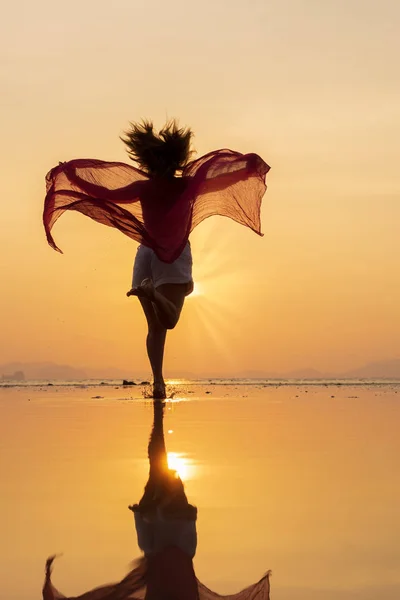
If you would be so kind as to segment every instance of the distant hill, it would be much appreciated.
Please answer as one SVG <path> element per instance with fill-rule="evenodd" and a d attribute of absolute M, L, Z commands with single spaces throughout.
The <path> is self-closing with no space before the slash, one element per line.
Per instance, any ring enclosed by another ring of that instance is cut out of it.
<path fill-rule="evenodd" d="M 282 373 L 276 373 L 265 371 L 244 371 L 235 376 L 237 377 L 254 378 L 270 378 L 293 379 L 327 379 L 331 378 L 346 379 L 400 379 L 400 359 L 389 359 L 387 360 L 377 361 L 369 363 L 360 367 L 343 372 L 321 372 L 312 368 L 304 368 Z"/>
<path fill-rule="evenodd" d="M 205 372 L 200 374 L 181 371 L 175 367 L 174 370 L 166 373 L 167 378 L 191 379 L 202 378 L 212 379 L 225 378 L 268 379 L 327 379 L 331 378 L 350 379 L 400 379 L 400 358 L 371 362 L 361 367 L 343 372 L 323 373 L 312 368 L 304 368 L 282 373 L 263 370 L 249 370 L 226 373 Z M 0 378 L 22 372 L 26 380 L 37 379 L 73 380 L 90 379 L 127 379 L 148 378 L 150 369 L 139 372 L 132 369 L 125 369 L 117 367 L 97 368 L 77 368 L 72 366 L 48 362 L 14 362 L 0 365 Z"/>
<path fill-rule="evenodd" d="M 276 372 L 264 370 L 249 370 L 239 371 L 234 374 L 205 374 L 204 377 L 211 378 L 232 377 L 236 378 L 255 379 L 311 379 L 315 380 L 322 379 L 400 379 L 400 359 L 390 359 L 380 361 L 372 362 L 357 368 L 343 372 L 322 372 L 312 368 L 305 368 L 284 372 Z"/>
<path fill-rule="evenodd" d="M 14 362 L 0 365 L 0 380 L 6 380 L 5 376 L 19 372 L 23 373 L 25 380 L 34 380 L 38 379 L 43 380 L 62 380 L 69 381 L 87 379 L 113 379 L 140 378 L 144 379 L 148 378 L 148 372 L 140 373 L 132 373 L 132 369 L 126 369 L 110 367 L 102 368 L 80 368 L 69 365 L 54 363 L 49 361 L 47 362 Z"/>
<path fill-rule="evenodd" d="M 400 378 L 400 359 L 391 359 L 387 360 L 379 361 L 369 363 L 359 368 L 350 370 L 343 374 L 344 377 L 349 378 L 369 378 L 373 377 L 378 379 L 383 378 L 394 378 L 392 379 Z"/>
<path fill-rule="evenodd" d="M 306 368 L 295 370 L 285 373 L 285 378 L 294 379 L 320 379 L 329 377 L 329 375 L 322 373 L 316 369 L 310 368 Z"/>
<path fill-rule="evenodd" d="M 68 380 L 85 379 L 87 376 L 85 370 L 67 365 L 61 365 L 50 362 L 27 363 L 17 362 L 0 365 L 0 376 L 15 372 L 22 371 L 26 379 L 53 379 Z"/>
<path fill-rule="evenodd" d="M 12 373 L 3 373 L 0 377 L 0 381 L 5 382 L 14 382 L 18 381 L 20 382 L 25 380 L 25 376 L 23 371 L 15 371 Z"/>

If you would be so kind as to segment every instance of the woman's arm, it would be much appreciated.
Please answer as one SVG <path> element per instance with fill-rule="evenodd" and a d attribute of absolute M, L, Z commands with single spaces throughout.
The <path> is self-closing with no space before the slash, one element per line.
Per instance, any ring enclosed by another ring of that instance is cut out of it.
<path fill-rule="evenodd" d="M 133 510 L 139 548 L 143 551 L 145 555 L 151 554 L 153 550 L 154 541 L 153 540 L 153 524 L 149 521 L 145 519 L 139 510 Z"/>
<path fill-rule="evenodd" d="M 181 549 L 192 558 L 195 556 L 197 545 L 197 535 L 196 522 L 187 520 L 182 523 L 181 543 L 180 545 Z"/>

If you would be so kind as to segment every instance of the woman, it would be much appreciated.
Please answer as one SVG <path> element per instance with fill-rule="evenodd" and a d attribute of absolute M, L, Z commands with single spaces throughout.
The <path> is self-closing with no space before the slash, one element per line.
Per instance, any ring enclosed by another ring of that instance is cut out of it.
<path fill-rule="evenodd" d="M 145 555 L 121 582 L 100 587 L 70 599 L 59 592 L 51 583 L 51 572 L 54 556 L 46 562 L 46 575 L 43 591 L 43 600 L 220 600 L 224 597 L 215 593 L 199 582 L 194 572 L 193 561 L 197 545 L 197 535 L 196 531 L 197 509 L 188 502 L 182 482 L 175 472 L 168 468 L 167 457 L 163 432 L 163 403 L 155 401 L 154 406 L 154 416 L 153 427 L 148 448 L 150 467 L 149 478 L 140 502 L 128 508 L 134 513 L 138 544 Z M 269 572 L 261 580 L 236 594 L 228 596 L 226 600 L 269 600 Z"/>
<path fill-rule="evenodd" d="M 147 351 L 153 374 L 153 396 L 160 399 L 165 398 L 165 385 L 162 371 L 166 332 L 177 325 L 186 296 L 193 291 L 192 262 L 189 235 L 196 225 L 208 217 L 214 215 L 226 216 L 250 228 L 260 235 L 260 213 L 261 201 L 266 189 L 265 178 L 270 167 L 256 154 L 243 154 L 229 150 L 216 150 L 190 163 L 192 133 L 190 129 L 179 128 L 175 121 L 168 123 L 157 135 L 151 122 L 144 122 L 140 124 L 133 124 L 123 140 L 127 146 L 129 155 L 140 168 L 121 163 L 84 159 L 79 159 L 60 164 L 49 172 L 46 178 L 47 191 L 43 216 L 48 243 L 59 252 L 50 231 L 61 214 L 67 210 L 76 210 L 103 224 L 114 227 L 140 243 L 135 260 L 132 288 L 126 295 L 138 295 L 148 324 Z"/>

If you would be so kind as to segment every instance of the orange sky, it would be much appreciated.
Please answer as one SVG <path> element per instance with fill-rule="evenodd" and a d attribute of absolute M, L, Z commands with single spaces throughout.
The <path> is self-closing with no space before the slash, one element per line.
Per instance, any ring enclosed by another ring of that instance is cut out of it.
<path fill-rule="evenodd" d="M 2 277 L 0 362 L 49 360 L 90 367 L 114 366 L 139 371 L 148 370 L 144 346 L 145 322 L 135 301 L 125 299 L 137 244 L 78 215 L 65 215 L 54 228 L 55 239 L 66 254 L 57 254 L 47 246 L 41 224 L 45 174 L 57 161 L 80 157 L 128 160 L 118 136 L 131 120 L 150 116 L 161 126 L 167 115 L 193 127 L 199 154 L 220 147 L 259 152 L 272 167 L 263 208 L 264 239 L 227 220 L 215 218 L 202 224 L 192 237 L 196 278 L 203 295 L 189 299 L 178 328 L 170 336 L 166 363 L 168 372 L 224 373 L 247 369 L 283 371 L 309 366 L 324 370 L 345 370 L 372 360 L 400 356 L 400 232 L 400 72 L 398 67 L 400 3 L 387 0 L 324 0 L 255 0 L 250 3 L 204 0 L 201 5 L 180 1 L 137 2 L 118 0 L 111 4 L 71 0 L 67 6 L 41 0 L 10 5 L 1 25 L 2 111 L 0 159 L 2 164 L 3 208 L 0 244 L 0 261 Z"/>

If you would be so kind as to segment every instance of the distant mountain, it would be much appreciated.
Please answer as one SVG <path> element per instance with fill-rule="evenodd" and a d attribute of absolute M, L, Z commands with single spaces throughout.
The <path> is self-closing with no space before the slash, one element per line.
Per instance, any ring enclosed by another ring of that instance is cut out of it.
<path fill-rule="evenodd" d="M 331 378 L 350 379 L 400 379 L 400 358 L 368 363 L 361 367 L 343 372 L 324 373 L 312 368 L 304 368 L 282 373 L 264 370 L 247 370 L 228 373 L 217 373 L 213 372 L 195 373 L 175 369 L 167 372 L 166 376 L 171 379 L 188 379 L 205 378 L 209 379 L 228 378 L 263 379 L 327 379 Z M 26 380 L 37 379 L 73 380 L 90 379 L 149 379 L 149 370 L 139 372 L 132 369 L 125 369 L 117 367 L 97 368 L 77 368 L 72 366 L 48 362 L 28 363 L 14 362 L 0 365 L 0 379 L 6 380 L 6 376 L 14 375 L 18 372 L 22 372 Z"/>
<path fill-rule="evenodd" d="M 134 378 L 138 376 L 133 374 L 131 369 L 125 369 L 110 367 L 104 368 L 85 368 L 86 376 L 87 379 L 129 379 Z"/>
<path fill-rule="evenodd" d="M 21 362 L 14 362 L 0 365 L 0 380 L 4 380 L 9 379 L 9 375 L 18 372 L 22 372 L 26 380 L 34 380 L 38 379 L 45 380 L 64 380 L 66 381 L 88 379 L 127 379 L 137 378 L 148 379 L 148 372 L 137 373 L 132 373 L 132 369 L 126 369 L 110 367 L 102 368 L 79 368 L 68 365 L 49 362 L 29 362 L 25 363 Z"/>
<path fill-rule="evenodd" d="M 392 359 L 373 362 L 367 364 L 359 368 L 350 370 L 343 374 L 343 377 L 350 378 L 375 378 L 380 379 L 391 378 L 395 379 L 400 377 L 400 359 Z"/>
<path fill-rule="evenodd" d="M 3 373 L 0 377 L 0 381 L 5 382 L 15 382 L 19 381 L 20 382 L 25 380 L 25 376 L 23 371 L 16 371 L 12 373 Z"/>
<path fill-rule="evenodd" d="M 50 362 L 28 363 L 17 362 L 0 365 L 0 375 L 21 371 L 24 373 L 25 379 L 51 379 L 68 380 L 85 379 L 87 375 L 85 370 L 67 365 L 61 365 Z"/>
<path fill-rule="evenodd" d="M 322 379 L 330 376 L 312 368 L 305 368 L 301 369 L 295 370 L 285 373 L 284 377 L 290 379 Z"/>
<path fill-rule="evenodd" d="M 275 373 L 267 371 L 244 371 L 234 375 L 237 377 L 252 378 L 305 379 L 364 379 L 400 379 L 400 359 L 388 359 L 369 363 L 361 367 L 342 372 L 321 372 L 312 368 L 306 368 L 294 370 L 282 373 Z"/>
<path fill-rule="evenodd" d="M 390 359 L 388 360 L 378 361 L 369 363 L 361 367 L 343 372 L 322 372 L 310 367 L 283 372 L 278 372 L 258 370 L 249 370 L 239 371 L 235 373 L 226 373 L 222 374 L 208 373 L 202 376 L 210 379 L 223 378 L 268 379 L 312 379 L 312 380 L 325 379 L 400 379 L 400 359 Z"/>
<path fill-rule="evenodd" d="M 270 371 L 258 370 L 245 370 L 233 375 L 231 373 L 230 377 L 249 379 L 266 379 L 270 378 L 272 379 L 281 377 L 282 376 L 278 373 Z M 227 377 L 229 378 L 229 374 Z M 221 375 L 218 376 L 221 377 Z"/>

